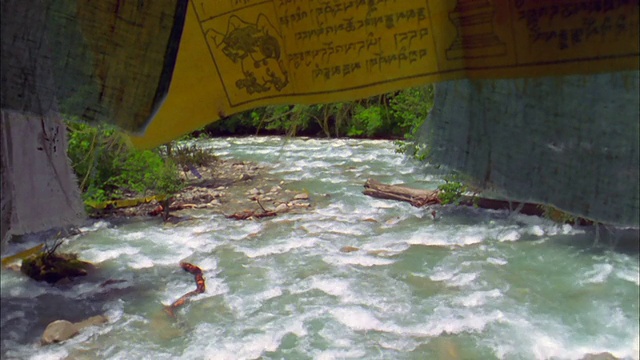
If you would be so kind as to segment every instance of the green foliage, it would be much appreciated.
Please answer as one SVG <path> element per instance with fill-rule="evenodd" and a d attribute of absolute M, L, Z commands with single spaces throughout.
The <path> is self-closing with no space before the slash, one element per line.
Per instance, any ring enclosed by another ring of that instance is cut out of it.
<path fill-rule="evenodd" d="M 117 175 L 111 177 L 106 184 L 111 185 L 119 189 L 126 190 L 139 194 L 145 194 L 148 189 L 153 189 L 158 178 L 165 168 L 165 160 L 156 153 L 148 150 L 140 151 L 129 149 L 122 156 L 117 158 L 113 164 L 113 167 L 119 170 Z"/>
<path fill-rule="evenodd" d="M 183 144 L 177 143 L 175 146 L 170 144 L 171 149 L 169 156 L 177 165 L 183 169 L 183 170 L 189 166 L 207 166 L 219 160 L 217 159 L 219 158 L 207 150 L 199 147 L 195 144 Z"/>
<path fill-rule="evenodd" d="M 453 181 L 445 180 L 445 184 L 441 184 L 438 188 L 439 192 L 438 197 L 443 205 L 450 204 L 458 204 L 462 196 L 467 190 L 467 186 L 458 181 Z"/>
<path fill-rule="evenodd" d="M 155 189 L 155 194 L 170 196 L 182 190 L 184 186 L 178 174 L 176 165 L 171 161 L 165 159 L 164 163 L 155 170 L 150 178 L 152 184 L 152 188 Z"/>
<path fill-rule="evenodd" d="M 433 104 L 434 85 L 429 85 L 380 95 L 355 101 L 308 105 L 277 105 L 258 108 L 231 116 L 206 126 L 203 130 L 212 136 L 227 135 L 275 134 L 338 137 L 342 136 L 376 138 L 403 138 L 403 141 L 398 143 L 399 151 L 417 154 L 419 148 L 412 143 L 419 128 L 426 118 Z"/>
<path fill-rule="evenodd" d="M 396 141 L 396 151 L 400 153 L 406 153 L 421 161 L 425 160 L 427 156 L 427 150 L 425 145 L 417 143 L 417 134 L 426 119 L 434 104 L 434 95 L 435 87 L 431 85 L 420 87 L 410 88 L 400 91 L 390 102 L 391 112 L 404 131 L 404 140 Z"/>
<path fill-rule="evenodd" d="M 136 150 L 130 146 L 125 135 L 108 125 L 91 126 L 85 123 L 69 119 L 66 123 L 69 130 L 69 141 L 68 154 L 73 168 L 78 178 L 85 202 L 89 201 L 100 202 L 120 198 L 126 195 L 143 195 L 156 194 L 169 195 L 179 191 L 182 185 L 177 166 L 171 159 L 162 157 L 157 151 L 143 150 Z"/>
<path fill-rule="evenodd" d="M 375 105 L 367 107 L 360 105 L 356 107 L 356 110 L 351 125 L 347 133 L 347 136 L 352 137 L 374 137 L 379 134 L 384 132 L 385 128 L 389 127 L 389 122 L 385 120 L 384 109 L 379 105 Z"/>

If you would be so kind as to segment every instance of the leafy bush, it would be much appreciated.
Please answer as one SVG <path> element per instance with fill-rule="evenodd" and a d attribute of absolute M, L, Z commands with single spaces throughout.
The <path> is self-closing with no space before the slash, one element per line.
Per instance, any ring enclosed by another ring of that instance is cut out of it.
<path fill-rule="evenodd" d="M 138 195 L 157 194 L 170 195 L 180 190 L 182 184 L 176 164 L 171 159 L 163 158 L 157 151 L 143 150 L 136 150 L 129 145 L 127 137 L 113 127 L 108 125 L 91 126 L 85 123 L 73 119 L 66 121 L 69 132 L 69 140 L 68 155 L 79 182 L 84 201 L 101 202 L 122 197 L 126 195 Z"/>
<path fill-rule="evenodd" d="M 218 157 L 206 150 L 199 147 L 195 144 L 176 144 L 175 147 L 171 144 L 171 153 L 168 154 L 175 163 L 183 169 L 183 170 L 189 166 L 207 166 L 219 160 Z"/>
<path fill-rule="evenodd" d="M 450 181 L 446 180 L 445 184 L 438 186 L 439 194 L 438 192 L 438 197 L 443 205 L 448 204 L 458 204 L 462 196 L 467 190 L 467 186 L 458 181 Z"/>
<path fill-rule="evenodd" d="M 404 131 L 404 140 L 396 141 L 396 151 L 400 153 L 405 153 L 413 156 L 419 160 L 423 161 L 427 156 L 427 150 L 425 145 L 417 143 L 417 134 L 426 119 L 434 104 L 434 94 L 435 89 L 433 85 L 427 85 L 427 86 L 405 89 L 401 91 L 394 97 L 390 101 L 391 112 L 400 126 Z"/>
<path fill-rule="evenodd" d="M 344 136 L 378 138 L 402 138 L 406 140 L 398 145 L 404 153 L 415 148 L 408 142 L 414 139 L 418 129 L 426 118 L 433 104 L 434 85 L 429 85 L 380 95 L 354 101 L 307 105 L 279 105 L 263 107 L 236 114 L 208 125 L 203 129 L 211 136 L 230 135 L 279 134 L 336 137 Z"/>
<path fill-rule="evenodd" d="M 350 137 L 374 137 L 385 132 L 384 130 L 388 125 L 388 121 L 385 121 L 384 109 L 380 105 L 375 105 L 367 107 L 361 105 L 356 107 L 356 111 L 350 128 L 346 135 Z"/>

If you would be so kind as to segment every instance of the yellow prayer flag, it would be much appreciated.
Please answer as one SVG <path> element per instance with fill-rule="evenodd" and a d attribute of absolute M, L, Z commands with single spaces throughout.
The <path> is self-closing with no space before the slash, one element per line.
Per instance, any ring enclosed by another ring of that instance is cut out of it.
<path fill-rule="evenodd" d="M 422 84 L 462 78 L 514 78 L 596 73 L 637 69 L 639 60 L 638 1 L 594 1 L 456 0 L 438 1 L 416 0 L 348 0 L 324 2 L 296 0 L 235 0 L 231 1 L 191 0 L 188 6 L 185 24 L 168 95 L 143 135 L 130 137 L 138 148 L 152 148 L 231 114 L 265 105 L 292 103 L 310 104 L 350 100 Z"/>

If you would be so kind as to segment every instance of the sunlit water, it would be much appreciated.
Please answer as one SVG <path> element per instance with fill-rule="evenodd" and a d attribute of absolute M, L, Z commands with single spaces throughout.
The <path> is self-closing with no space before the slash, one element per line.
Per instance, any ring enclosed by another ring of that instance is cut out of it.
<path fill-rule="evenodd" d="M 620 230 L 606 231 L 594 247 L 594 229 L 560 225 L 539 218 L 477 209 L 436 208 L 439 219 L 433 220 L 428 209 L 418 209 L 404 203 L 374 199 L 361 194 L 366 178 L 434 190 L 441 181 L 437 172 L 396 155 L 391 141 L 316 140 L 269 138 L 230 138 L 199 143 L 223 157 L 267 163 L 288 189 L 310 192 L 316 208 L 304 214 L 288 214 L 253 222 L 234 221 L 202 211 L 195 213 L 199 221 L 166 228 L 157 220 L 115 225 L 100 221 L 83 228 L 83 235 L 70 239 L 63 250 L 76 252 L 99 267 L 95 273 L 68 286 L 55 287 L 29 280 L 11 271 L 2 270 L 1 303 L 2 359 L 468 359 L 579 359 L 589 353 L 608 352 L 620 358 L 638 359 L 638 320 L 639 264 L 637 247 L 621 247 L 626 232 Z M 99 313 L 107 313 L 109 324 L 90 328 L 66 343 L 41 347 L 38 343 L 46 324 L 59 318 L 77 321 Z M 208 290 L 177 311 L 177 320 L 170 319 L 161 309 L 195 287 L 193 277 L 177 266 L 183 259 L 203 268 Z M 100 287 L 107 279 L 121 279 L 127 282 Z M 344 254 L 342 246 L 355 246 L 361 250 Z"/>

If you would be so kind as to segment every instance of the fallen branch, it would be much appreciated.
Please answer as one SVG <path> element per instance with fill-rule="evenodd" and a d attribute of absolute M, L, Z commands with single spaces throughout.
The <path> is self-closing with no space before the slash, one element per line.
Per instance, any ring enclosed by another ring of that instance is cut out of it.
<path fill-rule="evenodd" d="M 257 198 L 256 201 L 260 207 L 263 213 L 256 212 L 258 211 L 246 210 L 239 212 L 235 213 L 231 215 L 226 215 L 226 218 L 234 219 L 236 220 L 257 219 L 267 217 L 273 217 L 278 214 L 274 211 L 269 211 L 264 208 Z"/>
<path fill-rule="evenodd" d="M 383 184 L 373 179 L 368 179 L 364 185 L 365 189 L 363 194 L 378 198 L 401 201 L 407 202 L 416 207 L 421 207 L 429 205 L 433 205 L 442 203 L 438 197 L 438 191 L 422 190 L 396 185 L 389 185 Z"/>
<path fill-rule="evenodd" d="M 439 197 L 439 190 L 425 190 L 415 189 L 403 186 L 383 184 L 373 179 L 368 179 L 364 185 L 365 189 L 362 194 L 377 198 L 407 202 L 416 207 L 421 207 L 441 204 Z M 459 198 L 457 204 L 463 206 L 472 206 L 484 209 L 517 211 L 522 214 L 545 217 L 546 213 L 545 207 L 539 204 L 487 198 L 476 196 L 468 196 L 464 195 Z M 582 225 L 590 225 L 594 223 L 589 220 L 580 218 L 576 218 L 566 222 Z M 560 210 L 555 210 L 561 214 Z"/>
<path fill-rule="evenodd" d="M 184 269 L 184 270 L 194 275 L 194 278 L 197 286 L 195 290 L 187 293 L 174 302 L 169 306 L 165 307 L 165 310 L 170 316 L 175 317 L 175 309 L 185 304 L 188 299 L 194 296 L 205 292 L 205 285 L 204 278 L 202 274 L 202 270 L 198 267 L 194 265 L 189 263 L 184 262 L 179 265 Z"/>
<path fill-rule="evenodd" d="M 226 215 L 226 219 L 227 218 L 238 220 L 256 219 L 260 218 L 269 217 L 273 217 L 277 215 L 274 211 L 259 212 L 248 210 L 243 210 L 245 211 L 235 213 L 231 215 Z"/>

